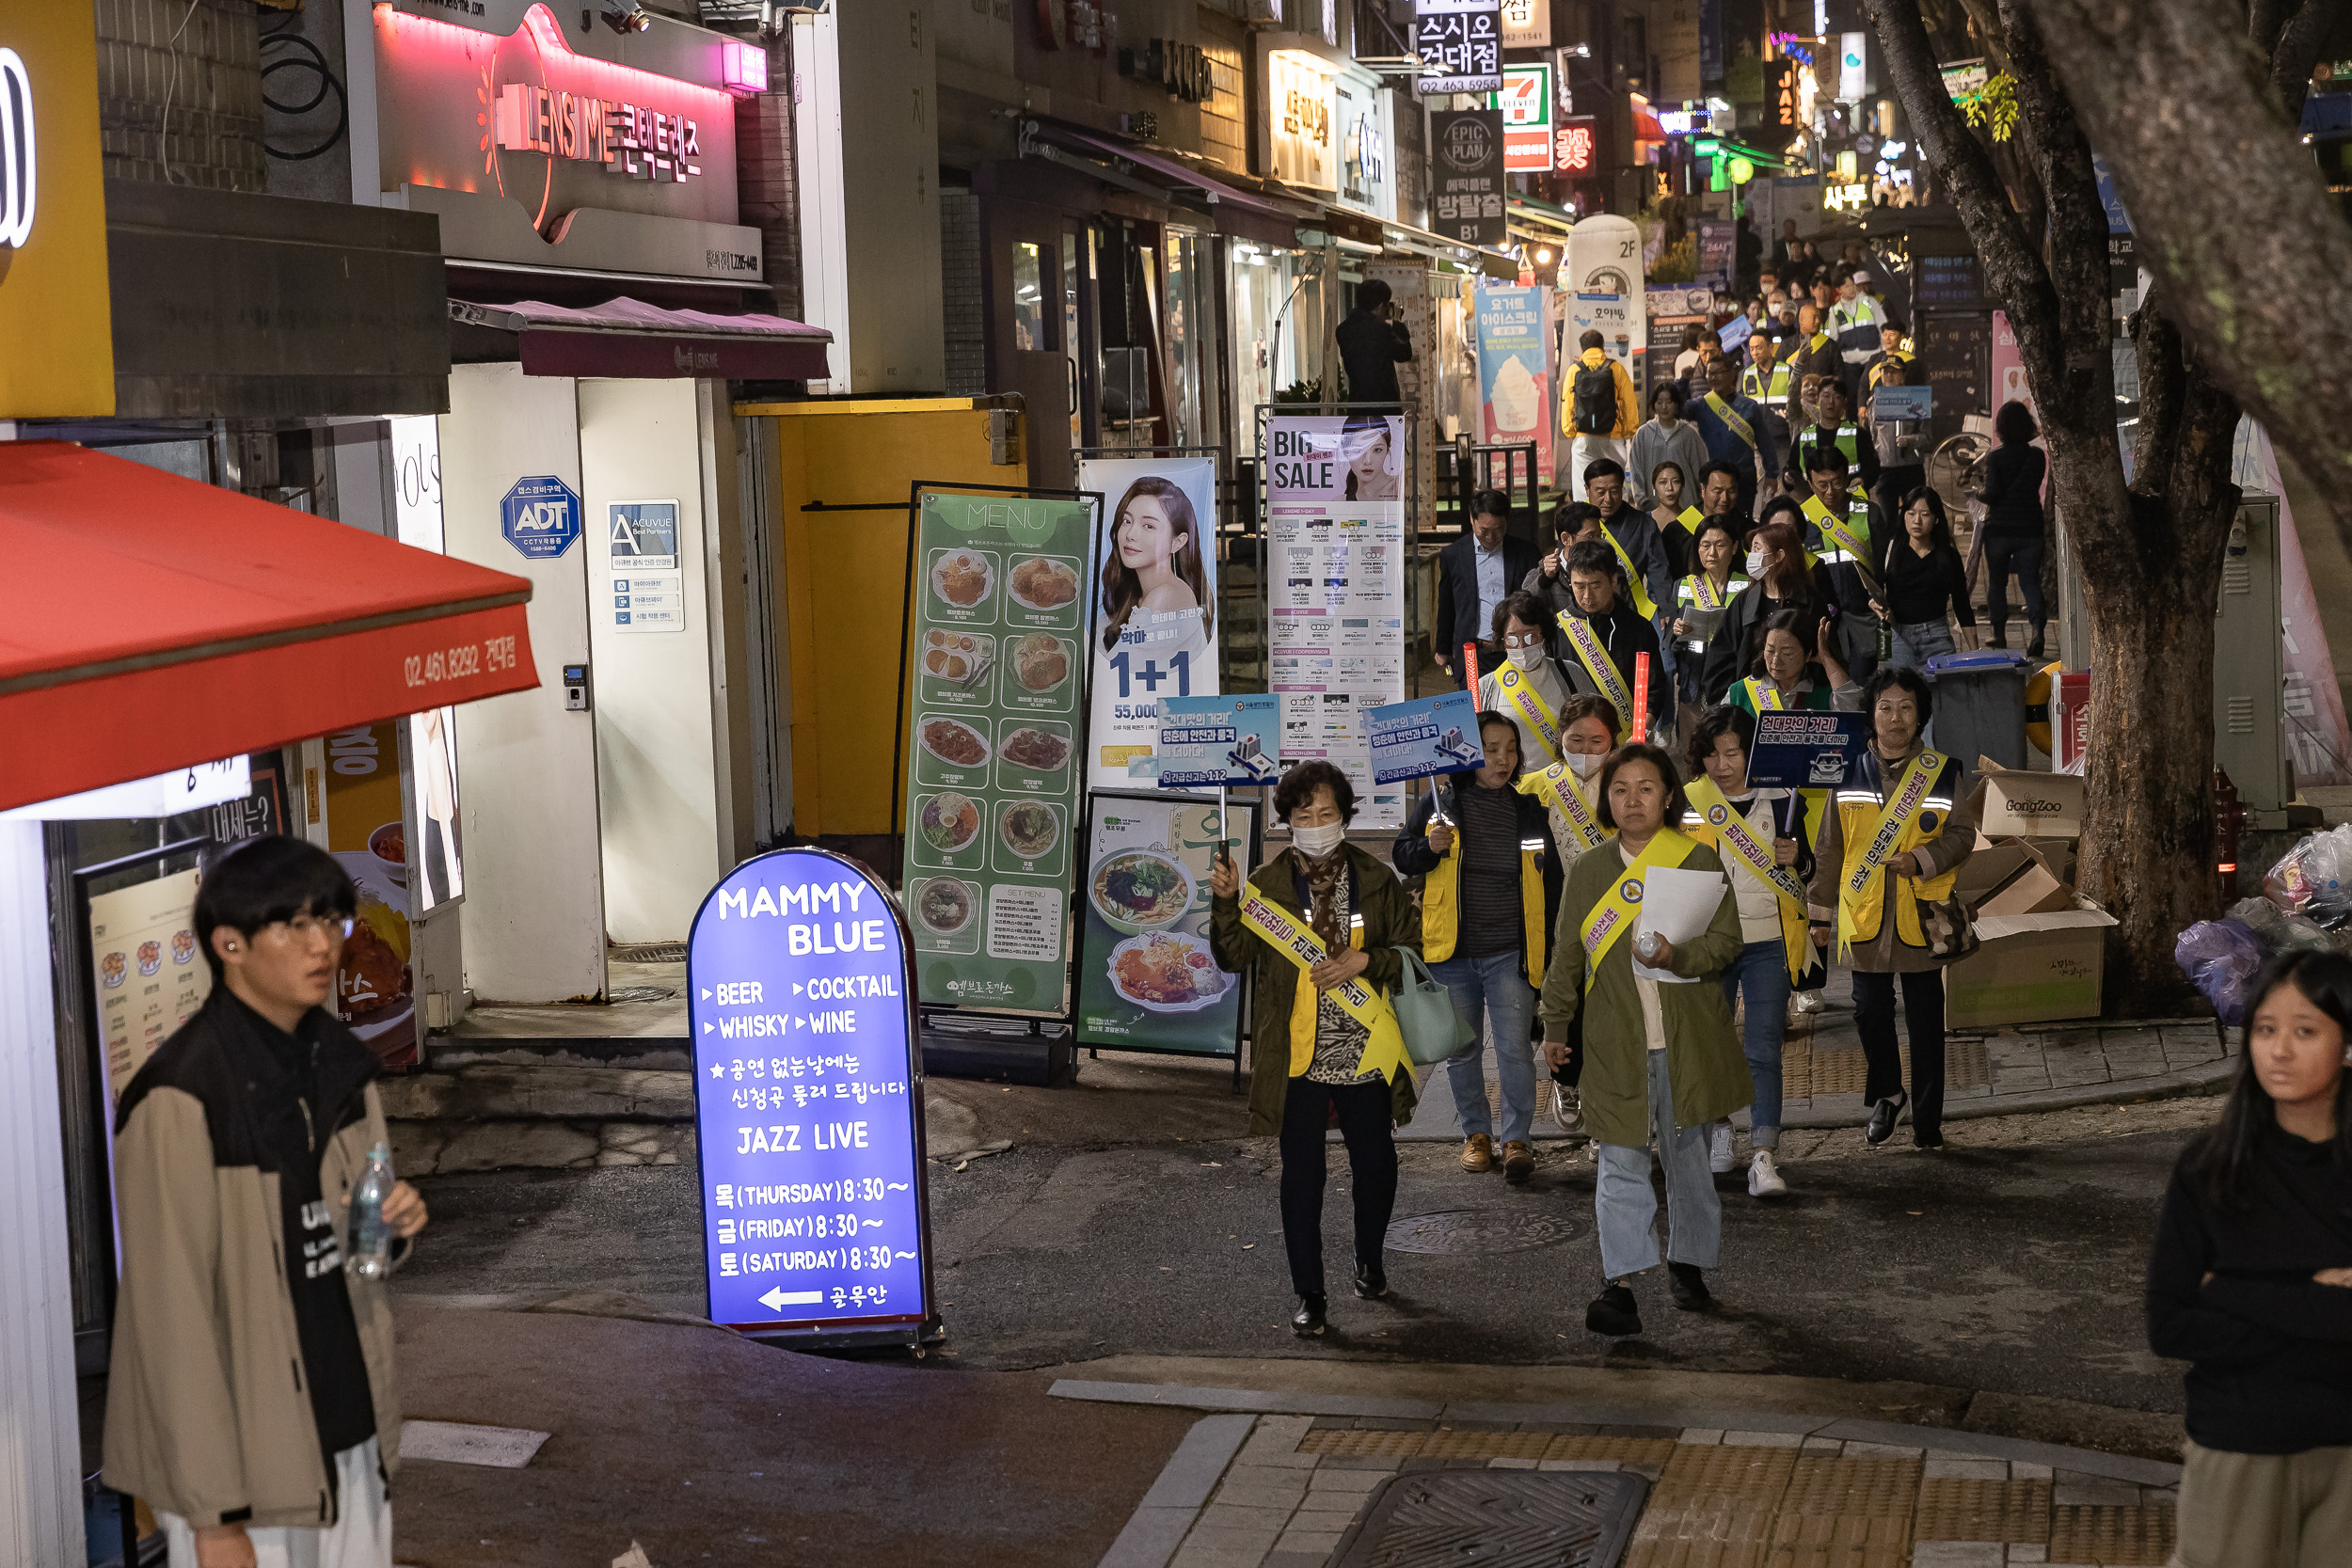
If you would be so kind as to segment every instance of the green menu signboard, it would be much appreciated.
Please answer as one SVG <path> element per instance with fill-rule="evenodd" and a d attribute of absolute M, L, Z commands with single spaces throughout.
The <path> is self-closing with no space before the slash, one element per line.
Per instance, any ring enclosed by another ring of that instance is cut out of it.
<path fill-rule="evenodd" d="M 1097 508 L 1089 499 L 927 491 L 921 494 L 913 562 L 914 690 L 908 708 L 905 902 L 914 934 L 919 999 L 925 1005 L 1056 1016 L 1067 1012 L 1072 939 L 1069 916 L 1077 854 L 1089 619 L 1086 591 Z"/>

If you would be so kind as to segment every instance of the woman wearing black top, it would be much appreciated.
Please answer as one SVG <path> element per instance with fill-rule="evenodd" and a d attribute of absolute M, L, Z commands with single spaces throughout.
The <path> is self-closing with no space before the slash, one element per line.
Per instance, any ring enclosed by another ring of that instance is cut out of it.
<path fill-rule="evenodd" d="M 2043 656 L 2046 613 L 2041 582 L 2047 523 L 2041 498 L 2046 468 L 2045 454 L 2030 444 L 2039 434 L 2034 418 L 2021 402 L 2005 403 L 1995 416 L 1994 429 L 2000 443 L 1986 460 L 1986 477 L 1980 495 L 1988 509 L 1980 527 L 1988 570 L 1987 605 L 1991 647 L 2006 648 L 2007 582 L 2012 572 L 2018 578 L 2032 633 L 2026 654 L 2037 660 Z"/>
<path fill-rule="evenodd" d="M 2347 1026 L 2352 1026 L 2352 957 L 2307 950 L 2281 957 L 2259 981 L 2235 1083 L 2217 1123 L 2182 1156 L 2164 1201 L 2146 1289 L 2150 1343 L 2156 1355 L 2191 1362 L 2185 1380 L 2187 1441 L 2178 1510 L 2176 1562 L 2187 1568 L 2316 1568 L 2344 1561 L 2352 1528 L 2352 1071 L 2347 1071 Z"/>
<path fill-rule="evenodd" d="M 1958 620 L 1967 643 L 1973 648 L 1975 621 L 1963 564 L 1956 549 L 1940 495 L 1922 485 L 1902 497 L 1899 514 L 1903 533 L 1887 542 L 1879 568 L 1880 594 L 1870 601 L 1872 611 L 1892 624 L 1895 642 L 1890 662 L 1895 666 L 1924 669 L 1929 657 L 1956 651 L 1947 610 Z"/>

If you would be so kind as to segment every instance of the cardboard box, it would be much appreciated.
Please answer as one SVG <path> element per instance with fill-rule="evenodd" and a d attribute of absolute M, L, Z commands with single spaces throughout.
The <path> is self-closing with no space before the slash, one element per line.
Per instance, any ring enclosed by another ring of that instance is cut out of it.
<path fill-rule="evenodd" d="M 1947 968 L 1945 974 L 1947 1028 L 1973 1028 L 2096 1017 L 2102 1009 L 2105 933 L 2117 920 L 2087 900 L 2077 898 L 2074 908 L 2036 913 L 1979 916 L 1975 926 L 1983 943 L 1977 952 Z"/>
<path fill-rule="evenodd" d="M 1955 879 L 1955 894 L 1973 913 L 1998 915 L 2045 912 L 2074 908 L 2074 895 L 2069 881 L 2073 862 L 2072 847 L 2063 841 L 2009 838 L 1992 842 L 1979 837 L 1976 848 L 1959 869 Z"/>
<path fill-rule="evenodd" d="M 2007 836 L 2073 840 L 2080 837 L 2086 783 L 2084 778 L 2029 770 L 2003 768 L 1989 759 L 1979 758 L 1979 781 L 1969 799 L 1981 833 L 1995 840 Z"/>

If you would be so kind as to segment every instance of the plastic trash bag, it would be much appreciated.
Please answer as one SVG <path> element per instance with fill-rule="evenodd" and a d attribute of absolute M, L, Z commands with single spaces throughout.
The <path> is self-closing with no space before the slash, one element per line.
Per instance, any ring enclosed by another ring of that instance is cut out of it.
<path fill-rule="evenodd" d="M 2352 924 L 2352 823 L 2306 837 L 2278 862 L 2265 877 L 2265 895 L 2282 912 L 2300 915 L 2331 931 Z"/>
<path fill-rule="evenodd" d="M 2226 917 L 2247 925 L 2267 958 L 2289 950 L 2340 948 L 2345 934 L 2332 935 L 2317 924 L 2299 915 L 2284 913 L 2265 897 L 2250 896 L 2240 900 L 2224 912 Z"/>
<path fill-rule="evenodd" d="M 2218 921 L 2198 923 L 2185 929 L 2176 941 L 2175 959 L 2199 991 L 2214 1006 L 2222 1022 L 2231 1026 L 2242 1025 L 2252 984 L 2265 963 L 2265 955 L 2252 930 L 2240 921 L 2226 917 Z"/>

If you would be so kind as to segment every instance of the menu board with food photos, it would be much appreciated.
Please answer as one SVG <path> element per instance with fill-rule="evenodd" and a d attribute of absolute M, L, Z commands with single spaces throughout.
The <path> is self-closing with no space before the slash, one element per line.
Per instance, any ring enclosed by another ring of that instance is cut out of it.
<path fill-rule="evenodd" d="M 1084 649 L 1091 628 L 1086 594 L 1098 503 L 1062 497 L 926 491 L 921 494 L 912 569 L 914 664 L 905 746 L 905 903 L 915 941 L 919 1000 L 927 1005 L 1058 1017 L 1068 1011 L 1072 895 L 1087 713 Z"/>
<path fill-rule="evenodd" d="M 1241 995 L 1239 976 L 1217 968 L 1210 947 L 1210 875 L 1219 842 L 1228 843 L 1237 865 L 1255 865 L 1252 806 L 1234 799 L 1221 816 L 1216 796 L 1098 792 L 1092 798 L 1090 872 L 1080 900 L 1082 933 L 1076 1037 L 1081 1044 L 1185 1053 L 1230 1055 L 1238 1050 Z"/>
<path fill-rule="evenodd" d="M 110 1107 L 155 1049 L 200 1008 L 211 990 L 212 976 L 195 932 L 194 908 L 200 878 L 193 868 L 89 897 L 88 929 L 99 1028 L 104 1053 Z"/>

